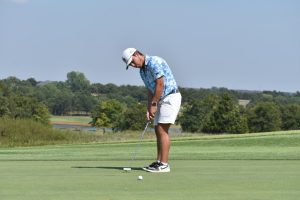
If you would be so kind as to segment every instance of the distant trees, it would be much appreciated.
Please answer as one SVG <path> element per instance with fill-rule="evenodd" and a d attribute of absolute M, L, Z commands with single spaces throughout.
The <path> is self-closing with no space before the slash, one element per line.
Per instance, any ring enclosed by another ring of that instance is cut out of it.
<path fill-rule="evenodd" d="M 53 82 L 55 83 L 49 83 L 44 85 L 38 86 L 37 90 L 36 91 L 36 96 L 38 100 L 46 104 L 50 112 L 55 115 L 62 115 L 66 114 L 72 110 L 72 102 L 74 101 L 73 97 L 74 95 L 68 88 L 65 84 L 57 83 Z"/>
<path fill-rule="evenodd" d="M 188 104 L 184 106 L 178 121 L 181 126 L 183 131 L 192 132 L 217 133 L 235 133 L 258 132 L 285 130 L 300 129 L 300 104 L 289 104 L 281 105 L 269 100 L 273 98 L 268 97 L 269 101 L 263 102 L 258 102 L 255 104 L 251 104 L 245 108 L 239 106 L 232 96 L 227 93 L 217 96 L 209 96 L 200 101 L 192 101 Z"/>
<path fill-rule="evenodd" d="M 129 107 L 125 105 L 114 99 L 111 100 L 103 101 L 93 110 L 92 117 L 92 125 L 98 127 L 103 127 L 112 128 L 113 131 L 124 130 L 141 130 L 145 124 L 146 118 L 146 106 L 138 103 Z"/>
<path fill-rule="evenodd" d="M 92 110 L 98 101 L 97 97 L 91 95 L 91 88 L 89 80 L 87 80 L 83 73 L 77 72 L 71 72 L 67 74 L 67 82 L 51 82 L 43 85 L 38 85 L 36 88 L 36 95 L 39 100 L 45 103 L 48 107 L 51 113 L 55 115 L 61 115 L 84 114 L 90 114 Z"/>
<path fill-rule="evenodd" d="M 31 118 L 35 120 L 44 124 L 48 124 L 49 122 L 50 114 L 46 105 L 40 102 L 38 102 L 36 98 L 16 95 L 13 91 L 11 87 L 15 87 L 13 86 L 4 84 L 3 82 L 0 82 L 0 117 L 6 117 L 14 119 L 26 119 Z M 15 79 L 9 79 L 15 81 L 13 82 L 18 82 L 18 80 L 14 78 Z"/>
<path fill-rule="evenodd" d="M 235 103 L 232 97 L 227 93 L 223 93 L 220 97 L 213 95 L 207 97 L 202 101 L 194 101 L 191 106 L 185 108 L 182 115 L 180 116 L 179 121 L 182 127 L 183 131 L 195 132 L 216 133 L 244 133 L 248 131 L 247 121 L 245 117 L 241 113 L 240 108 L 237 103 Z"/>
<path fill-rule="evenodd" d="M 33 78 L 25 80 L 21 80 L 15 77 L 9 77 L 0 81 L 0 117 L 21 118 L 32 118 L 43 123 L 47 123 L 50 114 L 57 115 L 92 115 L 94 125 L 100 127 L 109 127 L 116 131 L 129 129 L 134 130 L 139 130 L 143 128 L 145 124 L 145 118 L 147 99 L 147 91 L 145 87 L 125 85 L 119 86 L 111 84 L 90 83 L 83 73 L 72 71 L 67 74 L 67 80 L 58 82 L 54 81 L 43 82 L 37 81 Z M 288 93 L 273 91 L 239 91 L 213 87 L 212 89 L 194 88 L 179 88 L 182 95 L 182 107 L 177 122 L 181 127 L 183 131 L 192 132 L 201 132 L 218 134 L 223 133 L 237 133 L 300 129 L 300 95 L 299 91 L 295 93 Z M 243 107 L 238 104 L 239 99 L 249 100 L 251 102 Z"/>

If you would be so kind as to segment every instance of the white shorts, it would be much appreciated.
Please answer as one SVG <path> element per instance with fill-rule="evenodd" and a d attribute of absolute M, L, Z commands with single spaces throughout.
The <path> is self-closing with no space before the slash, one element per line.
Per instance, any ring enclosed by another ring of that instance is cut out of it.
<path fill-rule="evenodd" d="M 174 124 L 181 106 L 181 100 L 182 98 L 180 93 L 175 93 L 167 96 L 158 102 L 158 106 L 157 111 L 154 118 L 154 125 L 155 127 L 158 123 L 167 124 Z"/>

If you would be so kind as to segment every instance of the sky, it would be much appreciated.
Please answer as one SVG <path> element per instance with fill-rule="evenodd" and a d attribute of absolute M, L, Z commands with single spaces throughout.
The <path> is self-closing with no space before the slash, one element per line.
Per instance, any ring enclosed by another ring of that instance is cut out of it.
<path fill-rule="evenodd" d="M 68 72 L 75 71 L 82 72 L 91 83 L 112 83 L 118 85 L 143 85 L 137 69 L 131 68 L 126 71 L 125 66 L 121 59 L 122 51 L 128 47 L 133 47 L 148 55 L 159 56 L 165 59 L 171 68 L 179 87 L 199 88 L 224 87 L 230 89 L 253 90 L 273 90 L 285 92 L 295 92 L 300 90 L 300 1 L 296 0 L 153 0 L 48 0 L 0 0 L 0 79 L 14 76 L 22 80 L 34 78 L 38 81 L 66 81 Z"/>

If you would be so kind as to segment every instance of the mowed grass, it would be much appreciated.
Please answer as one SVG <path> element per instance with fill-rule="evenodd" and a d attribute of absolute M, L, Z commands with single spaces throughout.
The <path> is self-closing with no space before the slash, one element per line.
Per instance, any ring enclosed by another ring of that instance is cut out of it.
<path fill-rule="evenodd" d="M 253 200 L 257 199 L 266 200 L 300 200 L 300 131 L 285 132 L 238 135 L 212 136 L 199 136 L 177 137 L 173 138 L 170 159 L 172 173 L 162 174 L 155 174 L 142 171 L 140 167 L 152 162 L 155 155 L 155 143 L 154 139 L 148 139 L 141 144 L 135 161 L 131 161 L 132 154 L 137 148 L 137 141 L 107 142 L 91 144 L 58 145 L 34 147 L 0 148 L 0 199 L 20 199 L 24 200 L 41 199 L 61 199 L 65 200 L 88 199 L 118 199 L 123 200 L 132 199 L 181 199 L 198 199 L 215 200 L 219 199 L 242 200 L 246 199 Z M 123 167 L 132 167 L 132 171 L 127 173 L 122 170 Z M 141 181 L 137 179 L 140 174 L 145 178 Z"/>
<path fill-rule="evenodd" d="M 69 123 L 73 123 L 84 124 L 89 125 L 89 124 L 92 120 L 92 118 L 88 116 L 53 116 L 50 118 L 50 122 L 53 123 L 64 123 L 68 124 Z"/>

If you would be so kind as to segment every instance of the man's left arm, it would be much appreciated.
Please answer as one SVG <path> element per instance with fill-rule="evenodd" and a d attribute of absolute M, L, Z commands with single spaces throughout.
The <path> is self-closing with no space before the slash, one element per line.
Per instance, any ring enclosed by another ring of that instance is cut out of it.
<path fill-rule="evenodd" d="M 155 80 L 156 84 L 154 85 L 156 85 L 155 88 L 155 92 L 152 98 L 152 102 L 158 102 L 160 99 L 162 95 L 164 88 L 164 78 L 163 76 Z"/>

